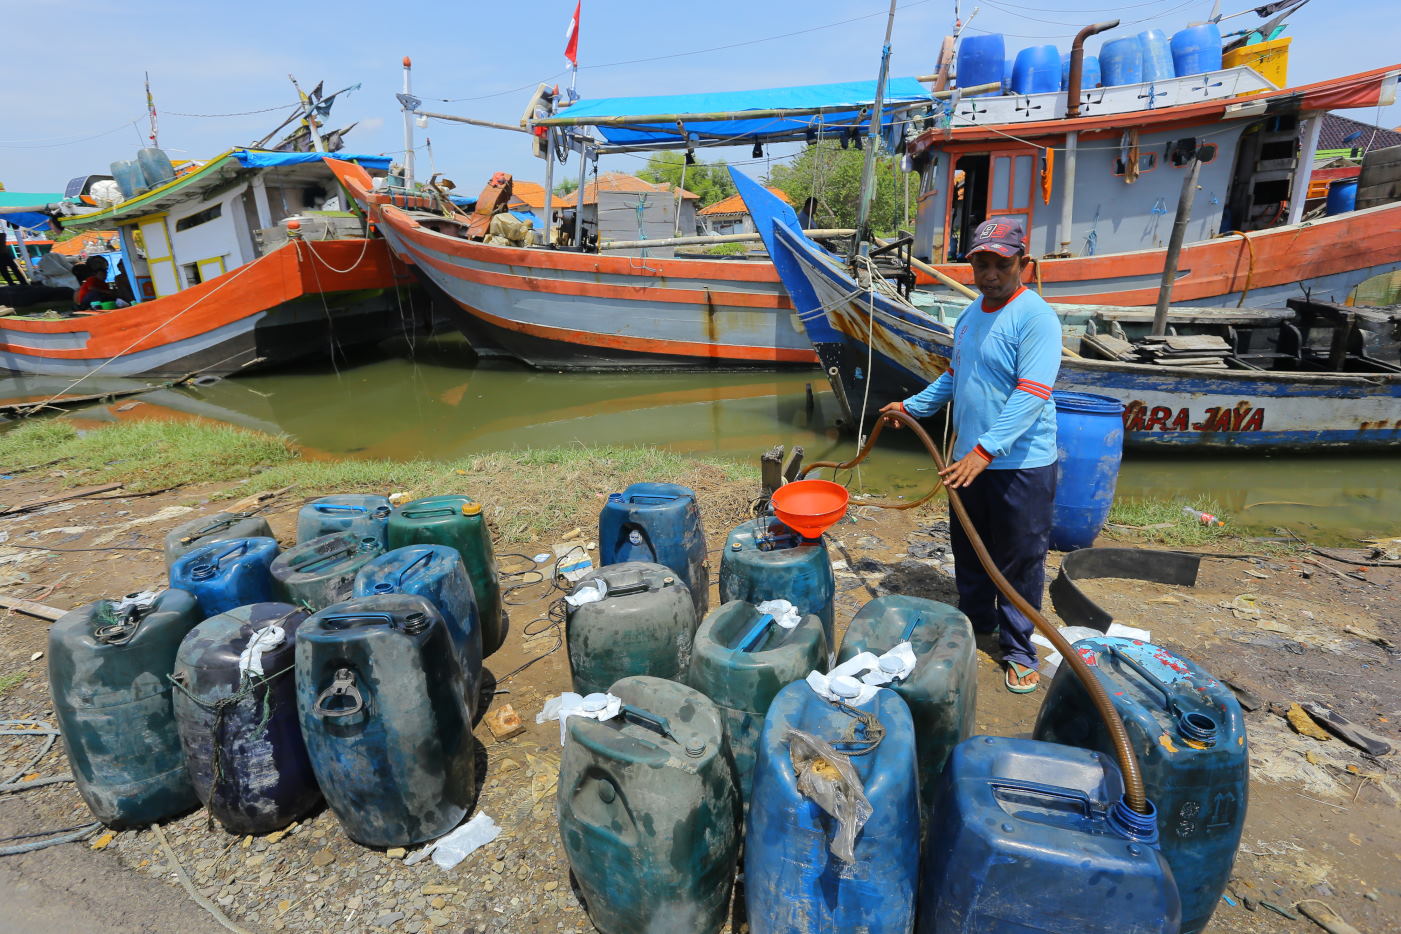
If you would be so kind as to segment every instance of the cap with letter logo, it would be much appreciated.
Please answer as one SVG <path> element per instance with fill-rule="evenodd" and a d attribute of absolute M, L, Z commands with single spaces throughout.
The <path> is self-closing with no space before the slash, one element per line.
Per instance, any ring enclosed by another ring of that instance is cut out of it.
<path fill-rule="evenodd" d="M 981 251 L 992 252 L 1005 257 L 1010 257 L 1025 252 L 1025 230 L 1021 221 L 1013 218 L 991 219 L 979 225 L 967 251 L 968 256 Z"/>

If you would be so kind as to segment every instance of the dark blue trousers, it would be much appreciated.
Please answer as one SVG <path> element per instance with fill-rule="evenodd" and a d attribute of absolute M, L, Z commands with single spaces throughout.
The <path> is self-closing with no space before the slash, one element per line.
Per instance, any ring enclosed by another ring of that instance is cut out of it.
<path fill-rule="evenodd" d="M 1002 574 L 1030 604 L 1040 610 L 1059 467 L 1054 464 L 1037 468 L 984 470 L 968 487 L 958 490 L 975 528 Z M 976 556 L 960 521 L 951 517 L 950 529 L 960 610 L 969 617 L 976 632 L 998 632 L 1004 660 L 1036 668 L 1036 649 L 1030 640 L 1035 625 L 1002 597 Z"/>

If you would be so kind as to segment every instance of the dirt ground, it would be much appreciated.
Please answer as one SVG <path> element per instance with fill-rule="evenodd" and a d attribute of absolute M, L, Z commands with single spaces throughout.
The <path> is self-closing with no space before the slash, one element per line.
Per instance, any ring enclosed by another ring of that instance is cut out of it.
<path fill-rule="evenodd" d="M 1401 719 L 1401 686 L 1393 656 L 1365 635 L 1401 643 L 1401 570 L 1355 567 L 1267 556 L 1254 561 L 1206 558 L 1194 589 L 1114 579 L 1088 582 L 1084 589 L 1120 622 L 1153 631 L 1153 639 L 1221 675 L 1251 686 L 1264 704 L 1247 715 L 1251 753 L 1250 807 L 1232 889 L 1292 913 L 1298 899 L 1323 898 L 1362 932 L 1401 932 L 1401 788 L 1394 755 L 1375 760 L 1338 740 L 1320 741 L 1294 733 L 1280 715 L 1290 702 L 1318 701 L 1395 744 Z M 284 833 L 258 838 L 232 837 L 195 811 L 163 825 L 175 857 L 198 889 L 247 931 L 592 931 L 573 894 L 553 812 L 559 757 L 558 724 L 534 722 L 546 698 L 570 688 L 566 653 L 545 612 L 556 595 L 524 556 L 500 556 L 512 624 L 506 645 L 486 662 L 497 688 L 493 706 L 510 703 L 526 723 L 526 732 L 500 742 L 478 723 L 486 770 L 477 807 L 501 824 L 504 834 L 450 871 L 349 842 L 325 807 Z M 160 544 L 168 528 L 221 506 L 208 500 L 213 489 L 187 488 L 151 496 L 99 495 L 0 519 L 0 593 L 65 608 L 165 584 Z M 6 893 L 0 931 L 68 931 L 99 925 L 112 934 L 222 930 L 181 888 L 154 832 L 142 829 L 0 859 L 0 886 Z M 871 595 L 897 591 L 954 603 L 952 581 L 939 558 L 910 558 L 946 544 L 933 515 L 859 509 L 829 533 L 837 569 L 839 632 Z M 46 621 L 0 609 L 0 718 L 53 721 L 46 673 Z M 84 824 L 89 814 L 71 783 L 0 796 L 0 847 L 17 837 Z M 1003 690 L 993 643 L 981 642 L 977 731 L 1028 736 L 1044 691 L 1018 697 Z M 1236 902 L 1219 906 L 1210 931 L 1275 932 L 1316 930 L 1311 922 Z M 59 492 L 52 477 L 0 480 L 0 502 L 13 506 Z M 33 738 L 0 735 L 0 781 L 22 769 L 38 748 Z M 286 494 L 263 508 L 277 535 L 289 543 L 303 495 Z M 48 777 L 68 772 L 61 743 L 29 771 Z M 729 518 L 705 515 L 714 566 Z M 551 538 L 514 550 L 548 552 Z"/>

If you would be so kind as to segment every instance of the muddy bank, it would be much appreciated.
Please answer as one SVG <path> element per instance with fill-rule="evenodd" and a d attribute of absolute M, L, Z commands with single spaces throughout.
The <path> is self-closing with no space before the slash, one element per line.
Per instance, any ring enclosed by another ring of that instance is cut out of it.
<path fill-rule="evenodd" d="M 232 837 L 195 811 L 164 825 L 173 853 L 198 890 L 249 931 L 591 931 L 572 892 L 553 814 L 559 752 L 557 724 L 533 722 L 545 699 L 569 687 L 562 634 L 547 613 L 557 594 L 528 558 L 580 528 L 586 542 L 603 496 L 632 479 L 679 479 L 698 488 L 712 558 L 755 492 L 752 481 L 700 463 L 666 476 L 650 472 L 659 464 L 602 461 L 546 492 L 526 485 L 529 465 L 450 467 L 430 477 L 383 474 L 351 478 L 333 472 L 282 484 L 272 463 L 243 483 L 196 484 L 140 497 L 123 488 L 0 519 L 0 594 L 63 607 L 164 584 L 161 538 L 179 522 L 221 508 L 255 488 L 282 491 L 259 506 L 284 544 L 292 540 L 297 508 L 313 496 L 336 491 L 465 492 L 486 502 L 496 531 L 511 624 L 507 644 L 486 663 L 498 686 L 492 707 L 510 703 L 526 722 L 526 732 L 499 742 L 482 723 L 476 729 L 484 778 L 477 806 L 501 824 L 505 833 L 450 872 L 350 843 L 326 809 L 284 832 L 259 838 Z M 1396 744 L 1401 713 L 1401 680 L 1386 649 L 1349 629 L 1401 644 L 1401 571 L 1324 561 L 1331 570 L 1284 550 L 1247 560 L 1207 558 L 1193 589 L 1113 579 L 1089 582 L 1084 589 L 1121 622 L 1153 631 L 1154 640 L 1252 688 L 1263 702 L 1247 718 L 1253 755 L 1249 815 L 1236 869 L 1237 891 L 1293 912 L 1299 898 L 1322 897 L 1362 931 L 1401 931 L 1401 829 L 1395 756 L 1372 759 L 1341 742 L 1297 735 L 1279 714 L 1292 702 L 1319 701 Z M 29 893 L 20 914 L 27 930 L 69 930 L 80 916 L 101 916 L 111 931 L 189 932 L 219 929 L 178 887 L 156 835 L 144 829 L 0 860 L 0 884 Z M 837 630 L 872 596 L 892 590 L 954 602 L 940 506 L 906 514 L 859 508 L 829 533 L 838 570 Z M 47 622 L 0 610 L 0 718 L 52 720 L 44 656 Z M 0 797 L 0 838 L 60 829 L 86 822 L 87 811 L 70 783 Z M 977 730 L 1010 736 L 1030 733 L 1043 692 L 1014 697 L 1002 688 L 994 642 L 980 641 Z M 0 479 L 0 502 L 10 505 L 44 499 L 111 475 L 100 468 L 56 465 Z M 1212 931 L 1309 931 L 1309 922 L 1222 904 Z M 8 735 L 0 740 L 0 774 L 8 778 L 37 751 L 33 740 Z M 513 525 L 505 516 L 514 505 L 548 493 L 556 511 Z M 58 747 L 29 771 L 45 777 L 68 771 Z M 1243 543 L 1217 541 L 1210 551 L 1239 551 Z M 481 489 L 512 497 L 504 507 Z"/>

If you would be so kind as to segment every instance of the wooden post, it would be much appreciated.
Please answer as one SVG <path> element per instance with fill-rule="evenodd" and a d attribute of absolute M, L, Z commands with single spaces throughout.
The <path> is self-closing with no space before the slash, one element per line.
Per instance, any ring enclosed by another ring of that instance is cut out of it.
<path fill-rule="evenodd" d="M 1172 290 L 1200 171 L 1200 153 L 1194 155 L 1183 183 L 1165 258 L 1165 266 L 1160 286 L 1151 332 L 1152 336 L 1166 336 L 1167 319 Z"/>

